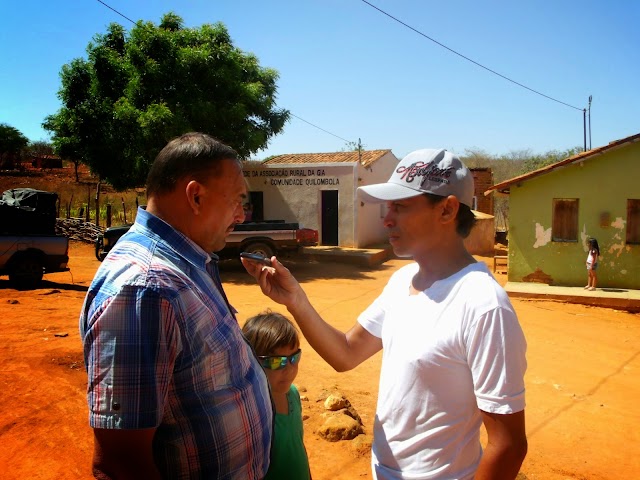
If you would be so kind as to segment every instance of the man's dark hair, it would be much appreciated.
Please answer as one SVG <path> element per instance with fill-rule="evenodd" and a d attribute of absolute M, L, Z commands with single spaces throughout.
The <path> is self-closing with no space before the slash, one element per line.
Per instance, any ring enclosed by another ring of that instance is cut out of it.
<path fill-rule="evenodd" d="M 182 135 L 170 141 L 159 153 L 153 163 L 147 176 L 146 187 L 148 196 L 170 192 L 174 189 L 178 181 L 185 177 L 190 177 L 202 183 L 209 177 L 217 175 L 224 160 L 232 160 L 239 161 L 237 151 L 206 134 L 195 132 L 190 132 Z"/>
<path fill-rule="evenodd" d="M 476 219 L 470 207 L 460 202 L 456 218 L 456 231 L 463 239 L 468 237 L 472 228 L 476 223 Z M 428 193 L 423 194 L 433 206 L 446 198 L 447 197 Z"/>

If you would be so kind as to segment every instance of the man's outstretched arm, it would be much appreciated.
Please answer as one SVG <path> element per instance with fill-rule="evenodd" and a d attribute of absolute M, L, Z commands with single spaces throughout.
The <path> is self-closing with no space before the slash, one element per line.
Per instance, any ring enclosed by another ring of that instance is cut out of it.
<path fill-rule="evenodd" d="M 382 341 L 364 329 L 358 322 L 346 333 L 339 330 L 332 326 L 323 319 L 311 304 L 306 294 L 298 282 L 287 268 L 277 261 L 276 257 L 271 257 L 273 267 L 265 267 L 249 260 L 241 259 L 247 270 L 258 282 L 263 293 L 276 302 L 285 306 L 294 318 L 305 338 L 316 352 L 337 371 L 346 371 L 352 369 L 382 349 Z"/>
<path fill-rule="evenodd" d="M 525 416 L 524 411 L 511 414 L 497 414 L 481 411 L 483 422 L 487 431 L 488 439 L 484 453 L 475 477 L 476 480 L 514 480 L 519 472 L 522 463 L 527 453 L 528 446 L 525 428 Z"/>

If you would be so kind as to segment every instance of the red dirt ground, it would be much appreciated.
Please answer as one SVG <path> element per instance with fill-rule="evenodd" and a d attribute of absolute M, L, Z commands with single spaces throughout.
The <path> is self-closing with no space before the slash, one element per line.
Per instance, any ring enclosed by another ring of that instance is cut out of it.
<path fill-rule="evenodd" d="M 527 428 L 530 449 L 518 480 L 611 480 L 640 478 L 640 383 L 640 314 L 555 302 L 512 299 L 528 341 L 527 402 Z M 18 291 L 10 288 L 6 277 L 0 277 L 0 457 L 0 477 L 6 480 L 31 479 L 66 480 L 91 478 L 92 431 L 88 426 L 85 396 L 86 381 L 78 328 L 78 317 L 87 288 L 99 264 L 90 245 L 72 242 L 70 254 L 71 272 L 46 275 L 43 287 L 34 291 Z M 328 443 L 313 432 L 321 425 L 323 392 L 344 392 L 363 419 L 366 435 L 372 432 L 381 355 L 377 355 L 349 373 L 336 373 L 302 340 L 304 353 L 296 383 L 310 400 L 302 404 L 305 416 L 305 440 L 314 480 L 371 479 L 368 450 L 348 442 Z M 371 270 L 335 263 L 311 263 L 299 260 L 286 262 L 304 286 L 318 311 L 336 327 L 345 330 L 352 326 L 358 314 L 378 295 L 392 272 L 405 263 L 395 259 Z M 226 264 L 222 274 L 229 300 L 239 310 L 239 322 L 264 309 L 283 310 L 264 297 L 239 264 Z M 27 186 L 61 193 L 74 181 L 72 167 L 48 172 L 45 177 L 0 176 L 0 190 Z M 81 166 L 82 181 L 91 181 L 85 166 Z M 506 275 L 495 275 L 500 283 L 506 282 Z M 492 258 L 478 258 L 493 266 Z"/>
<path fill-rule="evenodd" d="M 546 301 L 513 300 L 528 341 L 527 406 L 528 455 L 519 478 L 553 480 L 640 479 L 640 408 L 637 400 L 640 396 L 640 315 L 612 310 Z M 90 245 L 73 242 L 70 253 L 71 272 L 46 275 L 44 287 L 31 291 L 11 290 L 5 277 L 0 277 L 0 469 L 2 479 L 37 479 L 66 480 L 91 478 L 92 433 L 87 424 L 86 385 L 78 327 L 78 316 L 85 292 L 99 264 Z M 348 373 L 335 373 L 303 342 L 304 353 L 297 382 L 310 400 L 302 405 L 309 418 L 305 422 L 305 439 L 314 480 L 371 478 L 368 451 L 356 448 L 349 442 L 328 443 L 313 432 L 321 423 L 322 403 L 316 401 L 325 390 L 344 392 L 364 421 L 366 434 L 371 434 L 377 392 L 380 354 Z M 349 329 L 357 316 L 380 291 L 391 273 L 405 262 L 394 259 L 375 269 L 366 269 L 335 263 L 312 263 L 295 260 L 288 262 L 322 315 L 338 328 Z M 224 266 L 223 279 L 229 299 L 239 311 L 240 322 L 264 308 L 282 309 L 265 298 L 238 263 Z M 504 275 L 496 276 L 503 283 Z"/>

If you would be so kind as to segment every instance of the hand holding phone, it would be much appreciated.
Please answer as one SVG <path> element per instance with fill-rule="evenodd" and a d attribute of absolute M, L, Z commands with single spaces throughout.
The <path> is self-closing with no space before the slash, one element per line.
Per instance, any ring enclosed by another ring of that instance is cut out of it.
<path fill-rule="evenodd" d="M 246 252 L 241 252 L 239 257 L 245 258 L 252 261 L 268 266 L 272 266 L 272 264 L 270 259 L 258 254 Z"/>

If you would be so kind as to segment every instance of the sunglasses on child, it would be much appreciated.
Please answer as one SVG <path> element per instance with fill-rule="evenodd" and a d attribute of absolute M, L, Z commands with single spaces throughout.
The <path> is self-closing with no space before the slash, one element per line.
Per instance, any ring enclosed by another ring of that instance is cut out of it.
<path fill-rule="evenodd" d="M 296 352 L 289 356 L 277 356 L 273 355 L 265 356 L 258 356 L 262 367 L 271 370 L 280 370 L 286 367 L 287 364 L 295 365 L 299 362 L 301 355 L 301 349 L 298 349 Z"/>

